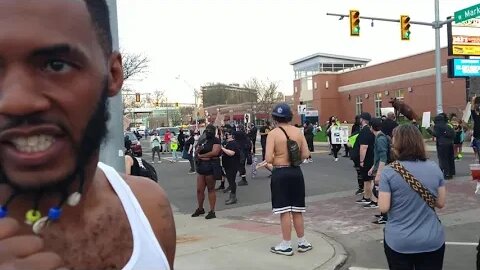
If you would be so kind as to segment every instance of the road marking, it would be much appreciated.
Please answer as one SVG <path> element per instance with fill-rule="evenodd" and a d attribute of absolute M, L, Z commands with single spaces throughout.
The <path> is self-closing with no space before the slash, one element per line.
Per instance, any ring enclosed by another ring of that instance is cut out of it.
<path fill-rule="evenodd" d="M 470 242 L 445 242 L 445 245 L 460 246 L 478 246 L 479 244 L 480 243 Z M 379 242 L 383 244 L 383 239 L 382 241 Z"/>
<path fill-rule="evenodd" d="M 349 270 L 389 270 L 387 269 L 370 268 L 356 267 L 355 267 L 349 267 Z"/>
<path fill-rule="evenodd" d="M 189 162 L 188 160 L 178 159 L 176 163 L 185 163 Z M 173 158 L 171 157 L 165 157 L 161 159 L 166 160 L 168 161 L 171 162 L 173 161 Z"/>
<path fill-rule="evenodd" d="M 447 242 L 444 244 L 449 245 L 467 246 L 478 246 L 479 243 L 469 242 Z"/>

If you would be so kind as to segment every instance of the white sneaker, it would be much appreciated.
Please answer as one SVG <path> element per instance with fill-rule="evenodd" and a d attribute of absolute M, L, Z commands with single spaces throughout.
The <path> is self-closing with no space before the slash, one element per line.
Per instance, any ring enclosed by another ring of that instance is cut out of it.
<path fill-rule="evenodd" d="M 293 250 L 291 246 L 285 246 L 281 243 L 274 247 L 271 247 L 270 251 L 273 253 L 278 254 L 284 255 L 287 256 L 292 256 L 293 254 Z"/>
<path fill-rule="evenodd" d="M 298 243 L 297 251 L 301 253 L 302 253 L 306 252 L 312 249 L 313 248 L 311 244 L 307 241 L 305 240 L 302 242 Z"/>
<path fill-rule="evenodd" d="M 309 163 L 309 160 L 307 159 L 305 159 L 303 163 L 305 164 Z"/>
<path fill-rule="evenodd" d="M 333 161 L 337 162 L 338 160 L 338 158 L 334 158 L 336 159 Z"/>

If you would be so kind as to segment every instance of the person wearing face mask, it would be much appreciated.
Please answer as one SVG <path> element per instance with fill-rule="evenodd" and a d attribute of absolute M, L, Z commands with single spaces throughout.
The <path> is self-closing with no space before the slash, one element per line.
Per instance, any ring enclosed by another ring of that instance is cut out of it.
<path fill-rule="evenodd" d="M 223 153 L 222 159 L 222 163 L 229 186 L 230 194 L 229 199 L 224 204 L 228 205 L 237 203 L 236 190 L 237 185 L 236 184 L 235 179 L 240 166 L 240 158 L 242 149 L 238 143 L 233 135 L 233 129 L 226 127 L 224 135 L 226 139 L 221 149 Z"/>
<path fill-rule="evenodd" d="M 196 148 L 195 153 L 197 176 L 197 197 L 198 207 L 192 215 L 192 217 L 197 217 L 206 213 L 203 207 L 205 196 L 205 189 L 208 189 L 208 198 L 210 206 L 210 211 L 205 218 L 208 219 L 216 218 L 215 211 L 216 198 L 215 189 L 215 180 L 222 175 L 219 157 L 222 151 L 220 139 L 215 136 L 216 132 L 216 127 L 210 124 L 205 129 L 204 133 L 205 137 L 204 140 L 200 138 Z"/>

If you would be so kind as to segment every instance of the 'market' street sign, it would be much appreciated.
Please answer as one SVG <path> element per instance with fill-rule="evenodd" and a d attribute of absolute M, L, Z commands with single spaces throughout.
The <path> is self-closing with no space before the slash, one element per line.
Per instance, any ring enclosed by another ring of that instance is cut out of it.
<path fill-rule="evenodd" d="M 460 10 L 454 13 L 454 17 L 455 23 L 460 23 L 467 20 L 478 17 L 480 16 L 480 4 L 479 4 Z"/>

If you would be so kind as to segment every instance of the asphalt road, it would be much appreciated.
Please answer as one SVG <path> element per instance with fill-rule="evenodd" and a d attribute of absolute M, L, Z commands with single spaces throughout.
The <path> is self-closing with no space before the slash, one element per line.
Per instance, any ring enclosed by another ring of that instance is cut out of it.
<path fill-rule="evenodd" d="M 356 188 L 356 177 L 352 162 L 347 158 L 340 157 L 338 162 L 333 162 L 333 157 L 329 155 L 325 148 L 320 148 L 313 156 L 314 162 L 310 164 L 303 164 L 302 168 L 305 178 L 307 196 L 322 195 L 344 191 L 349 191 L 353 193 Z M 164 154 L 162 164 L 153 164 L 157 170 L 160 185 L 166 190 L 172 204 L 182 213 L 192 213 L 196 207 L 196 176 L 188 174 L 189 162 L 170 163 L 170 154 Z M 467 270 L 474 269 L 473 264 L 475 260 L 475 246 L 471 243 L 478 242 L 480 223 L 480 216 L 468 217 L 462 222 L 463 218 L 457 218 L 455 225 L 450 226 L 446 225 L 447 241 L 456 243 L 447 246 L 444 269 Z M 348 252 L 349 258 L 343 269 L 388 269 L 383 250 L 383 245 L 378 239 L 372 240 L 368 232 L 355 233 L 344 235 L 328 234 L 342 244 Z M 227 194 L 217 192 L 217 212 L 221 210 L 270 202 L 269 172 L 260 169 L 255 179 L 248 177 L 249 185 L 237 188 L 238 203 L 228 207 L 223 203 L 227 198 Z M 469 172 L 468 166 L 473 160 L 473 155 L 466 154 L 462 161 L 456 162 L 457 177 L 468 176 Z M 151 153 L 148 148 L 144 147 L 144 159 L 151 162 Z M 436 162 L 436 153 L 432 151 L 428 156 Z M 204 202 L 207 210 L 209 202 Z M 247 174 L 251 169 L 247 167 Z"/>

